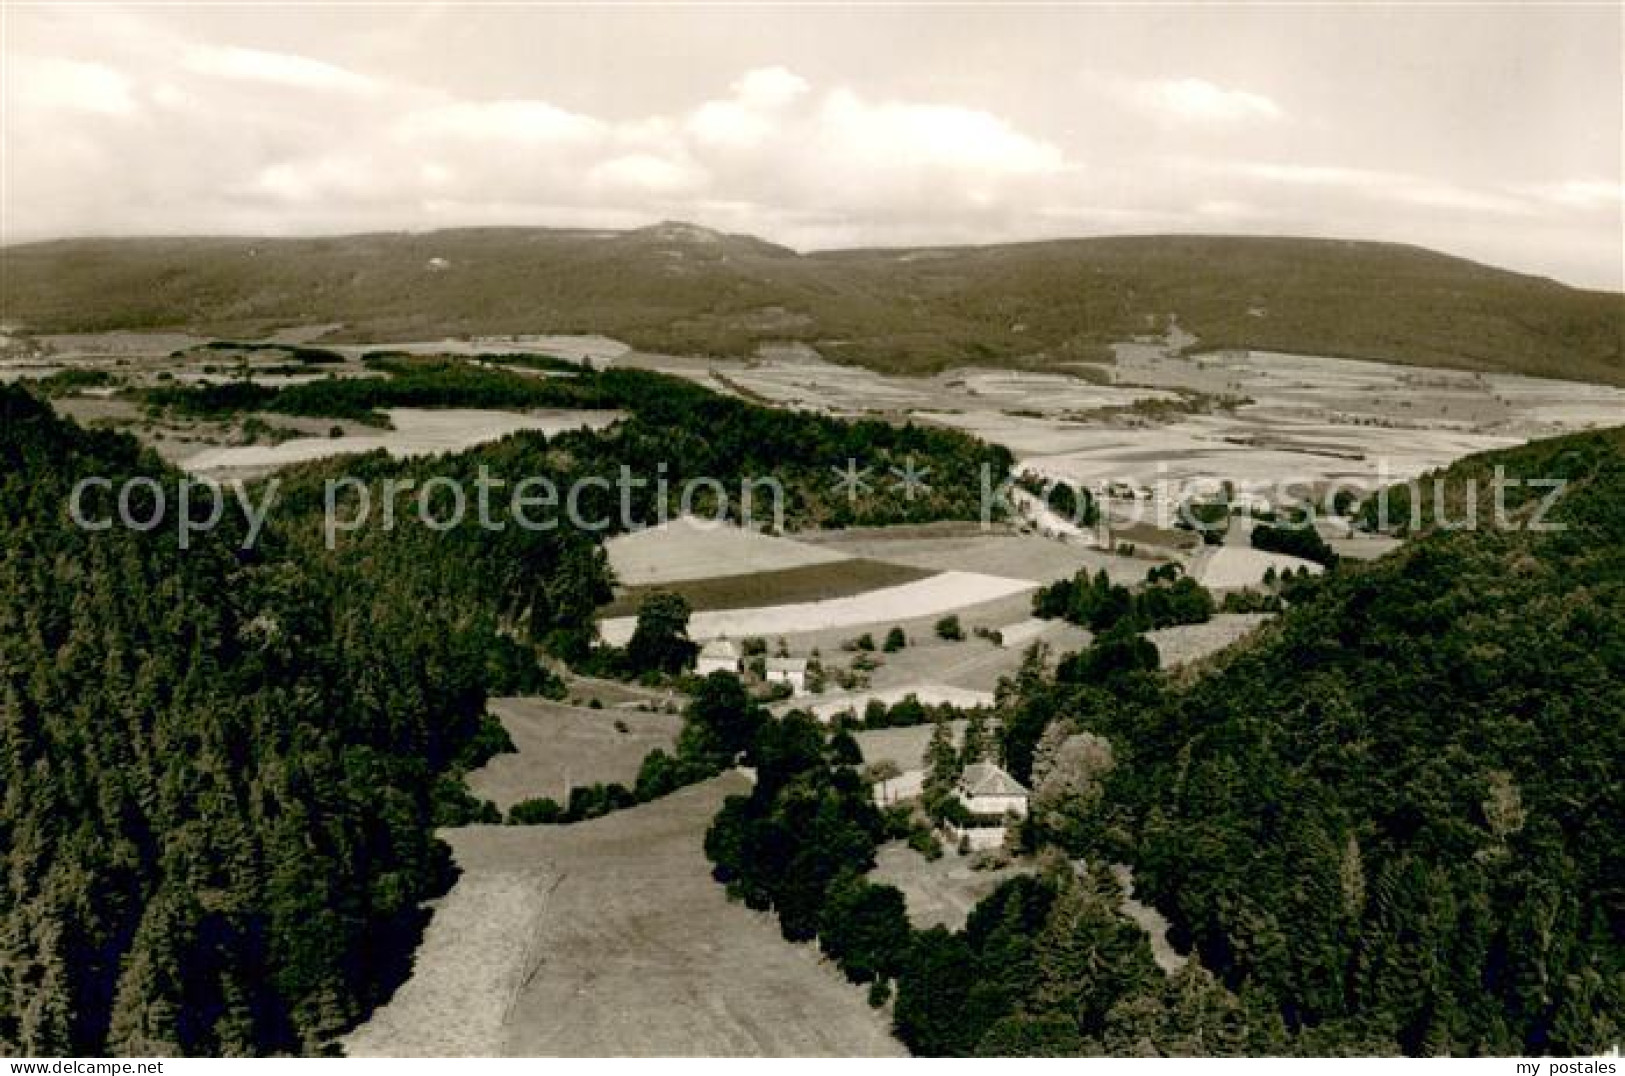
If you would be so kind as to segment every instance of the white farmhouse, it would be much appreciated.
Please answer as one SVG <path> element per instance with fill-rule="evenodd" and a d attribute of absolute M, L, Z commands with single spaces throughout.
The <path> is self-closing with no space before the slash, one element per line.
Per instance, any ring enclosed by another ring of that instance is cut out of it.
<path fill-rule="evenodd" d="M 701 676 L 706 676 L 714 672 L 720 671 L 738 675 L 741 671 L 741 654 L 735 644 L 726 638 L 719 638 L 707 642 L 697 657 L 696 672 Z"/>
<path fill-rule="evenodd" d="M 807 660 L 799 658 L 770 658 L 766 660 L 765 677 L 769 684 L 788 684 L 796 696 L 806 693 L 806 680 Z"/>
<path fill-rule="evenodd" d="M 949 823 L 946 827 L 951 837 L 974 851 L 996 848 L 1004 844 L 1007 828 L 1012 821 L 1026 818 L 1028 811 L 1029 791 L 997 765 L 989 762 L 977 762 L 965 768 L 955 789 L 955 796 L 964 807 L 966 816 L 962 824 Z"/>

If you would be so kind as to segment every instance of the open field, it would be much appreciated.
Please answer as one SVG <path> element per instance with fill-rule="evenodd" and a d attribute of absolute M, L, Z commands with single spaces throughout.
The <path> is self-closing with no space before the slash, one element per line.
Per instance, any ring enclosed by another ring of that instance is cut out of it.
<path fill-rule="evenodd" d="M 399 1056 L 440 1053 L 522 1056 L 897 1056 L 903 1050 L 890 1036 L 884 1014 L 867 1006 L 863 989 L 850 984 L 810 946 L 786 945 L 773 918 L 731 902 L 712 879 L 702 849 L 703 834 L 725 796 L 747 790 L 744 778 L 730 774 L 646 805 L 577 825 L 524 827 L 478 826 L 446 831 L 464 875 L 440 906 L 410 981 L 349 1042 L 356 1052 Z"/>
<path fill-rule="evenodd" d="M 876 560 L 854 558 L 819 564 L 751 573 L 630 587 L 600 611 L 602 616 L 634 616 L 649 594 L 662 591 L 680 593 L 696 611 L 744 609 L 765 605 L 820 601 L 851 596 L 929 578 L 934 571 Z"/>
<path fill-rule="evenodd" d="M 468 786 L 475 796 L 493 801 L 503 812 L 520 800 L 545 796 L 564 804 L 572 787 L 598 782 L 618 782 L 631 788 L 645 754 L 658 747 L 671 751 L 682 723 L 679 716 L 620 708 L 594 709 L 570 706 L 541 698 L 498 698 L 489 701 L 489 711 L 501 721 L 518 751 L 496 756 L 468 777 Z M 627 727 L 623 733 L 615 728 L 617 721 Z"/>
<path fill-rule="evenodd" d="M 922 682 L 882 688 L 823 694 L 812 701 L 800 700 L 778 704 L 780 709 L 805 708 L 824 721 L 848 710 L 860 718 L 871 701 L 890 707 L 912 696 L 926 706 L 950 705 L 961 708 L 992 707 L 995 700 L 992 692 L 975 690 L 928 682 Z"/>
<path fill-rule="evenodd" d="M 1203 547 L 1192 559 L 1189 570 L 1194 579 L 1212 591 L 1259 586 L 1266 572 L 1273 568 L 1277 574 L 1306 570 L 1311 574 L 1320 574 L 1325 570 L 1320 564 L 1292 556 L 1233 545 Z"/>
<path fill-rule="evenodd" d="M 860 368 L 833 367 L 810 349 L 779 349 L 768 350 L 749 364 L 712 364 L 704 373 L 711 378 L 721 375 L 728 387 L 746 397 L 775 405 L 844 415 L 895 414 L 936 410 L 981 410 L 1051 414 L 1127 405 L 1143 400 L 1175 400 L 1176 394 L 1159 389 L 1101 384 L 1063 373 L 1037 373 L 969 367 L 954 369 L 927 377 L 899 378 Z"/>
<path fill-rule="evenodd" d="M 1006 649 L 1023 650 L 1040 640 L 1053 628 L 1053 621 L 1031 616 L 999 628 L 999 645 Z"/>
<path fill-rule="evenodd" d="M 626 708 L 648 707 L 662 709 L 680 709 L 687 699 L 672 687 L 649 687 L 636 683 L 570 674 L 565 675 L 570 704 L 578 707 L 585 706 L 596 700 L 603 707 Z"/>
<path fill-rule="evenodd" d="M 689 626 L 690 637 L 697 641 L 719 638 L 775 637 L 790 633 L 884 625 L 906 619 L 939 616 L 984 602 L 1031 590 L 1031 582 L 981 574 L 948 571 L 904 584 L 876 589 L 852 596 L 816 601 L 694 613 Z M 605 641 L 620 646 L 630 639 L 635 625 L 635 617 L 611 617 L 600 622 L 600 632 Z"/>
<path fill-rule="evenodd" d="M 35 338 L 47 353 L 67 359 L 140 356 L 163 357 L 178 351 L 200 346 L 208 342 L 208 337 L 182 332 L 115 331 L 51 334 Z"/>
<path fill-rule="evenodd" d="M 1378 558 L 1396 549 L 1402 544 L 1402 540 L 1384 535 L 1370 534 L 1344 538 L 1327 538 L 1328 545 L 1341 557 L 1359 560 L 1370 560 Z"/>
<path fill-rule="evenodd" d="M 1305 484 L 1345 481 L 1373 482 L 1381 464 L 1395 481 L 1470 453 L 1519 443 L 1519 436 L 1469 429 L 1412 428 L 1394 429 L 1355 425 L 1289 413 L 1242 407 L 1236 414 L 1187 416 L 1166 424 L 1126 427 L 985 413 L 934 413 L 918 416 L 1009 447 L 1026 467 L 1043 475 L 1090 486 L 1114 481 L 1153 490 L 1159 485 L 1229 477 L 1238 483 L 1273 483 L 1289 479 Z"/>
<path fill-rule="evenodd" d="M 841 561 L 847 555 L 797 541 L 746 530 L 729 524 L 684 517 L 663 524 L 609 539 L 605 548 L 619 584 L 633 587 L 761 572 L 771 572 Z"/>
<path fill-rule="evenodd" d="M 970 411 L 923 416 L 1009 446 L 1029 470 L 1086 484 L 1116 481 L 1143 488 L 1220 478 L 1263 485 L 1288 480 L 1319 487 L 1332 482 L 1372 483 L 1405 479 L 1465 455 L 1570 430 L 1625 421 L 1625 390 L 1602 385 L 1500 374 L 1478 374 L 1309 355 L 1232 350 L 1185 355 L 1164 341 L 1117 344 L 1112 376 L 1118 381 L 1243 398 L 1250 401 L 1232 411 L 1173 417 L 1168 421 L 1073 422 L 1060 419 Z"/>
<path fill-rule="evenodd" d="M 936 537 L 893 536 L 884 529 L 866 529 L 852 532 L 835 531 L 808 533 L 801 540 L 823 549 L 936 571 L 977 572 L 1042 583 L 1070 577 L 1080 570 L 1094 571 L 1104 568 L 1115 582 L 1132 582 L 1144 578 L 1145 564 L 1080 546 L 1028 534 L 992 532 Z"/>

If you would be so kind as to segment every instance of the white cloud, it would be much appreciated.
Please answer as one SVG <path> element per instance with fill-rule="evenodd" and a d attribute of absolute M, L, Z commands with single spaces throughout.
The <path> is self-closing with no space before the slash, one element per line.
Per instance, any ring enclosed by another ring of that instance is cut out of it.
<path fill-rule="evenodd" d="M 747 107 L 755 109 L 775 109 L 791 103 L 808 92 L 810 87 L 806 80 L 783 67 L 775 66 L 753 70 L 746 73 L 733 83 L 731 88 L 736 98 Z"/>
<path fill-rule="evenodd" d="M 1136 87 L 1136 95 L 1142 104 L 1158 114 L 1181 121 L 1222 123 L 1227 124 L 1251 121 L 1276 121 L 1284 118 L 1286 113 L 1274 100 L 1262 94 L 1240 89 L 1225 88 L 1200 78 L 1184 78 L 1143 82 Z"/>
<path fill-rule="evenodd" d="M 1361 196 L 1431 208 L 1503 215 L 1522 215 L 1532 211 L 1524 200 L 1494 191 L 1476 189 L 1426 177 L 1393 171 L 1331 166 L 1320 166 L 1274 163 L 1248 163 L 1232 167 L 1241 176 L 1284 185 L 1336 188 Z"/>
<path fill-rule="evenodd" d="M 260 197 L 286 203 L 313 203 L 328 199 L 352 197 L 367 189 L 369 184 L 366 171 L 355 162 L 339 157 L 324 157 L 300 162 L 281 162 L 269 165 L 259 171 L 251 181 L 236 188 L 234 193 L 241 197 Z"/>
<path fill-rule="evenodd" d="M 137 107 L 130 80 L 118 71 L 104 64 L 56 58 L 14 57 L 7 60 L 7 81 L 13 83 L 9 91 L 20 108 L 60 109 L 112 116 L 133 115 Z"/>
<path fill-rule="evenodd" d="M 1617 211 L 1625 209 L 1625 184 L 1601 179 L 1587 178 L 1538 183 L 1512 185 L 1509 189 L 1515 193 L 1558 206 L 1582 210 L 1611 209 Z"/>
<path fill-rule="evenodd" d="M 720 147 L 747 148 L 764 142 L 773 132 L 773 124 L 769 118 L 737 101 L 729 100 L 707 101 L 691 115 L 687 124 L 688 130 L 701 142 Z"/>
<path fill-rule="evenodd" d="M 300 55 L 232 46 L 204 46 L 189 48 L 184 61 L 185 68 L 197 74 L 228 79 L 267 83 L 287 87 L 327 92 L 372 93 L 381 88 L 375 80 L 335 65 Z"/>
<path fill-rule="evenodd" d="M 718 148 L 743 149 L 759 146 L 768 141 L 785 122 L 785 112 L 809 92 L 810 86 L 803 78 L 782 67 L 770 67 L 748 71 L 730 86 L 732 97 L 706 102 L 692 112 L 686 122 L 686 130 L 701 142 Z"/>
<path fill-rule="evenodd" d="M 624 193 L 669 195 L 697 189 L 704 184 L 705 176 L 699 169 L 649 154 L 632 154 L 612 158 L 596 165 L 587 173 L 588 182 L 593 185 Z"/>
<path fill-rule="evenodd" d="M 827 96 L 818 119 L 829 143 L 877 167 L 924 166 L 989 174 L 1026 175 L 1057 172 L 1064 166 L 1064 156 L 1058 146 L 1020 133 L 1004 120 L 988 112 L 960 107 L 899 102 L 867 103 L 850 90 L 837 90 Z"/>
<path fill-rule="evenodd" d="M 601 121 L 537 100 L 458 101 L 407 113 L 397 127 L 398 134 L 407 140 L 444 139 L 479 143 L 584 144 L 596 142 L 605 136 L 607 129 Z"/>

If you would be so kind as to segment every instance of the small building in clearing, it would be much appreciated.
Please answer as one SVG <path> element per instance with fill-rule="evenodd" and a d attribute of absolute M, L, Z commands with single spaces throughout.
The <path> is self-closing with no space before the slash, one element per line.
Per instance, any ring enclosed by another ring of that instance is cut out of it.
<path fill-rule="evenodd" d="M 718 638 L 707 642 L 698 654 L 695 671 L 701 676 L 706 676 L 714 672 L 721 671 L 738 675 L 741 671 L 741 655 L 737 645 L 725 638 Z"/>
<path fill-rule="evenodd" d="M 765 668 L 765 678 L 769 684 L 788 684 L 795 695 L 800 695 L 806 692 L 807 659 L 775 657 L 766 659 Z"/>
<path fill-rule="evenodd" d="M 955 796 L 962 808 L 945 825 L 950 837 L 973 852 L 1003 846 L 1010 823 L 1027 817 L 1030 792 L 997 764 L 986 762 L 978 762 L 965 767 L 955 788 Z"/>

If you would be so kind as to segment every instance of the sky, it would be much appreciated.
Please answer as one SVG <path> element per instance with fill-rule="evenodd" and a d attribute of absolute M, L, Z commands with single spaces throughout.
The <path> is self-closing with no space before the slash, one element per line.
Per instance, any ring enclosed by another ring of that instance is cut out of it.
<path fill-rule="evenodd" d="M 3 0 L 0 242 L 68 236 L 183 234 L 310 235 L 490 224 L 620 228 L 672 219 L 761 236 L 796 248 L 990 242 L 1062 236 L 1169 233 L 1316 235 L 1412 243 L 1583 286 L 1625 290 L 1622 7 L 1425 6 L 662 6 L 26 5 Z"/>

